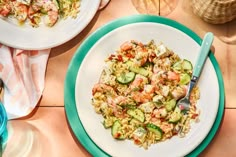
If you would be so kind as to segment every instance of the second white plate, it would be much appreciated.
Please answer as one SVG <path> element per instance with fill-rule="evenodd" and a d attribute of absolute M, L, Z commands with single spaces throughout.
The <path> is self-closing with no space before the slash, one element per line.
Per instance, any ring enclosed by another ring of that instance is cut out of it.
<path fill-rule="evenodd" d="M 50 48 L 60 45 L 68 41 L 74 37 L 82 31 L 88 24 L 92 19 L 96 13 L 100 4 L 100 0 L 81 0 L 80 11 L 76 19 L 68 18 L 65 20 L 61 20 L 54 26 L 50 28 L 42 25 L 38 28 L 32 28 L 31 26 L 27 25 L 20 26 L 6 19 L 0 18 L 0 43 L 16 48 L 27 50 L 38 50 Z"/>

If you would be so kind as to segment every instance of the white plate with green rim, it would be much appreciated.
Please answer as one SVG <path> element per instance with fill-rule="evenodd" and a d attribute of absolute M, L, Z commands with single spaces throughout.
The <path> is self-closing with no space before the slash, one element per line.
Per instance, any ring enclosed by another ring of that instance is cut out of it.
<path fill-rule="evenodd" d="M 200 154 L 208 145 L 214 136 L 220 124 L 223 115 L 224 105 L 224 89 L 222 75 L 214 55 L 210 53 L 197 85 L 200 89 L 201 97 L 198 102 L 198 106 L 201 111 L 199 123 L 193 124 L 191 129 L 185 138 L 174 137 L 168 140 L 153 145 L 147 150 L 138 147 L 130 141 L 118 141 L 113 139 L 110 133 L 110 130 L 106 130 L 101 123 L 102 119 L 101 115 L 96 114 L 91 103 L 92 94 L 91 93 L 93 85 L 97 82 L 101 73 L 104 63 L 104 59 L 111 53 L 118 49 L 123 42 L 134 39 L 145 43 L 153 39 L 157 42 L 163 42 L 167 47 L 171 49 L 181 57 L 190 60 L 194 65 L 200 48 L 201 38 L 188 28 L 175 21 L 162 17 L 147 15 L 133 15 L 112 21 L 96 31 L 85 40 L 75 54 L 71 62 L 66 76 L 65 85 L 65 107 L 68 120 L 74 134 L 84 147 L 94 156 L 136 156 L 195 156 Z M 213 97 L 215 99 L 208 99 Z"/>

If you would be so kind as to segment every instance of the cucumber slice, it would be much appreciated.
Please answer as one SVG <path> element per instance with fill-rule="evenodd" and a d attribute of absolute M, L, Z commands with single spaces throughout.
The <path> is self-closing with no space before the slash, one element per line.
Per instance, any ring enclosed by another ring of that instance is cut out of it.
<path fill-rule="evenodd" d="M 111 133 L 113 137 L 113 138 L 121 140 L 125 139 L 125 136 L 122 134 L 121 127 L 122 126 L 119 120 L 116 120 L 113 124 L 111 129 Z"/>
<path fill-rule="evenodd" d="M 105 119 L 104 119 L 103 123 L 102 123 L 104 127 L 105 129 L 106 127 L 106 129 L 111 127 L 113 125 L 111 120 Z"/>
<path fill-rule="evenodd" d="M 117 117 L 110 116 L 105 118 L 104 119 L 102 123 L 104 127 L 104 128 L 108 129 L 106 128 L 111 128 L 113 125 L 114 121 L 118 120 L 115 118 Z"/>
<path fill-rule="evenodd" d="M 191 79 L 190 75 L 186 73 L 182 73 L 181 75 L 180 73 L 180 79 L 179 83 L 180 85 L 184 85 L 189 83 Z"/>
<path fill-rule="evenodd" d="M 156 135 L 156 140 L 161 140 L 162 138 L 163 132 L 161 128 L 151 123 L 148 123 L 146 126 L 147 129 L 151 132 L 155 133 Z"/>
<path fill-rule="evenodd" d="M 135 73 L 142 75 L 146 77 L 149 75 L 149 71 L 142 67 L 140 67 L 134 66 L 133 62 L 132 61 L 128 61 L 125 63 L 129 66 L 129 70 Z"/>
<path fill-rule="evenodd" d="M 167 111 L 171 111 L 175 108 L 176 104 L 176 100 L 174 99 L 172 99 L 166 102 L 165 103 L 165 107 Z"/>
<path fill-rule="evenodd" d="M 170 116 L 169 122 L 171 123 L 175 123 L 179 122 L 182 117 L 181 110 L 180 111 L 179 107 L 176 107 L 174 111 Z"/>
<path fill-rule="evenodd" d="M 133 72 L 137 73 L 146 77 L 149 75 L 149 71 L 148 71 L 142 67 L 130 67 L 129 69 Z"/>
<path fill-rule="evenodd" d="M 184 60 L 179 61 L 175 63 L 172 67 L 173 69 L 179 71 L 183 70 L 188 71 L 193 69 L 192 63 L 188 60 L 184 59 Z"/>
<path fill-rule="evenodd" d="M 131 109 L 127 110 L 127 114 L 140 121 L 140 122 L 144 122 L 145 118 L 144 114 L 141 110 L 137 108 L 138 109 Z"/>
<path fill-rule="evenodd" d="M 185 70 L 192 70 L 193 68 L 192 63 L 189 61 L 185 59 L 184 59 L 182 63 L 182 68 Z"/>
<path fill-rule="evenodd" d="M 135 73 L 133 72 L 129 72 L 127 73 L 123 73 L 119 76 L 116 78 L 119 83 L 124 84 L 128 84 L 133 81 L 135 77 Z"/>
<path fill-rule="evenodd" d="M 134 126 L 141 126 L 142 124 L 140 121 L 134 118 L 133 118 L 129 121 L 129 125 L 130 124 Z"/>
<path fill-rule="evenodd" d="M 136 107 L 138 106 L 129 104 L 125 104 L 121 106 L 123 109 L 133 109 L 138 108 Z"/>
<path fill-rule="evenodd" d="M 179 71 L 182 69 L 182 61 L 180 61 L 176 62 L 173 66 L 173 69 Z"/>

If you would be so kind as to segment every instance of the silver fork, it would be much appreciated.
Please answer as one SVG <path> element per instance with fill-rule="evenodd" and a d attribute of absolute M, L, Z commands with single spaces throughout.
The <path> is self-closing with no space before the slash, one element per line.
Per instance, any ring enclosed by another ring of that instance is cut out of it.
<path fill-rule="evenodd" d="M 204 65 L 209 52 L 213 41 L 214 37 L 213 33 L 209 32 L 207 33 L 206 33 L 202 42 L 199 54 L 195 65 L 193 70 L 193 74 L 190 82 L 189 85 L 187 93 L 184 98 L 181 99 L 177 102 L 176 107 L 180 107 L 179 108 L 185 115 L 190 109 L 190 95 L 192 90 L 197 82 L 199 78 Z M 182 132 L 183 127 L 181 127 L 179 131 L 180 132 Z"/>

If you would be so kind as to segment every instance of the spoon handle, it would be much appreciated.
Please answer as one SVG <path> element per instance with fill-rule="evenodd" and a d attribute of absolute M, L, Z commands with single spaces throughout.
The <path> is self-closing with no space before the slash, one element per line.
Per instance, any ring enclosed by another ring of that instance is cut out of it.
<path fill-rule="evenodd" d="M 202 70 L 202 69 L 207 57 L 212 44 L 214 37 L 213 33 L 209 32 L 204 36 L 204 38 L 201 45 L 200 51 L 198 56 L 197 61 L 194 67 L 193 72 L 193 76 L 198 77 L 199 77 Z"/>

